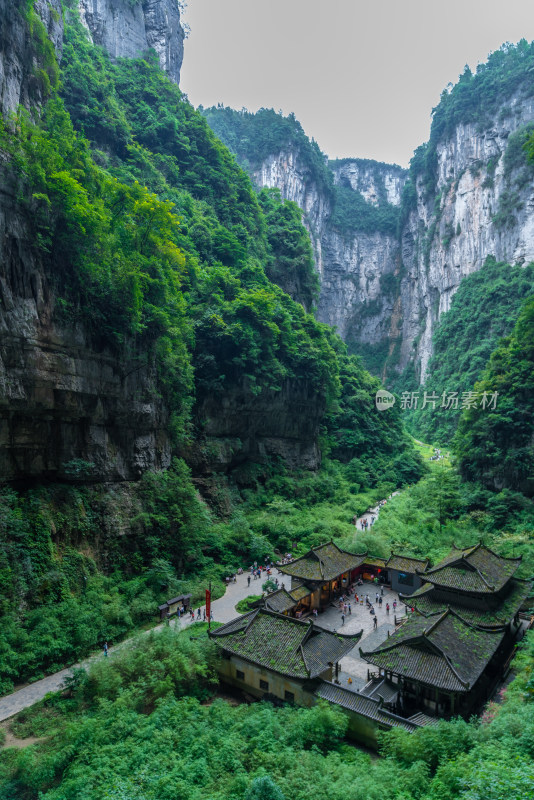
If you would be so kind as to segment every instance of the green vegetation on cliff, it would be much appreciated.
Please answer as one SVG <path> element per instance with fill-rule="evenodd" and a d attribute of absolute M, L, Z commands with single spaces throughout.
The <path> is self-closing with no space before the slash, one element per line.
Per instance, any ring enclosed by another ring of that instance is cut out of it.
<path fill-rule="evenodd" d="M 312 248 L 309 236 L 302 224 L 302 213 L 296 203 L 282 200 L 279 191 L 275 189 L 263 189 L 257 196 L 265 216 L 267 227 L 267 237 L 273 257 L 265 264 L 265 270 L 269 279 L 309 310 L 316 304 L 319 292 L 319 279 L 315 268 Z"/>
<path fill-rule="evenodd" d="M 392 236 L 396 234 L 399 216 L 399 208 L 390 204 L 386 201 L 380 202 L 376 205 L 366 201 L 363 195 L 348 185 L 341 183 L 335 186 L 333 210 L 331 222 L 335 228 L 344 234 L 356 232 L 371 233 L 377 232 Z"/>
<path fill-rule="evenodd" d="M 201 110 L 211 128 L 231 152 L 235 153 L 240 164 L 249 172 L 259 168 L 269 156 L 277 155 L 281 152 L 295 151 L 301 164 L 308 170 L 308 180 L 316 184 L 317 188 L 328 196 L 332 190 L 332 176 L 328 168 L 325 157 L 314 140 L 308 138 L 294 114 L 290 114 L 286 117 L 272 109 L 261 109 L 255 113 L 249 112 L 245 109 L 239 112 L 224 105 Z"/>
<path fill-rule="evenodd" d="M 53 290 L 55 322 L 66 325 L 83 324 L 96 351 L 108 350 L 118 358 L 134 352 L 157 368 L 158 388 L 168 407 L 175 459 L 169 471 L 146 475 L 130 487 L 92 486 L 94 465 L 75 459 L 64 467 L 73 484 L 5 488 L 0 498 L 0 654 L 3 664 L 0 692 L 79 659 L 108 639 L 116 641 L 137 626 L 153 621 L 158 603 L 173 594 L 191 590 L 196 600 L 210 578 L 219 593 L 223 577 L 248 561 L 263 558 L 274 545 L 244 519 L 239 506 L 270 501 L 277 480 L 288 487 L 293 479 L 275 459 L 261 464 L 241 463 L 233 475 L 209 475 L 210 451 L 203 434 L 202 403 L 206 398 L 224 398 L 236 392 L 247 393 L 252 406 L 262 392 L 281 393 L 294 384 L 315 402 L 326 449 L 331 446 L 341 459 L 361 459 L 359 511 L 365 511 L 370 486 L 376 493 L 387 461 L 386 485 L 393 487 L 416 478 L 422 469 L 396 415 L 379 421 L 371 399 L 378 386 L 357 360 L 348 359 L 343 342 L 279 287 L 295 285 L 304 305 L 311 307 L 316 291 L 309 240 L 295 204 L 283 203 L 275 192 L 255 193 L 247 175 L 177 88 L 163 74 L 153 53 L 144 59 L 114 63 L 88 40 L 87 33 L 71 12 L 66 25 L 59 96 L 53 90 L 38 122 L 22 110 L 0 127 L 0 149 L 10 168 L 6 176 L 32 228 L 35 256 Z M 312 507 L 325 497 L 321 476 L 302 474 L 297 478 Z M 332 462 L 328 490 L 352 499 L 342 464 Z M 208 464 L 208 473 L 194 479 L 183 458 Z M 351 437 L 351 424 L 370 435 Z M 198 487 L 210 498 L 211 510 L 199 496 Z M 306 545 L 308 532 L 303 529 L 298 539 Z"/>
<path fill-rule="evenodd" d="M 500 338 L 510 333 L 517 319 L 522 302 L 534 289 L 534 264 L 526 267 L 512 266 L 488 258 L 481 270 L 465 277 L 462 281 L 452 300 L 450 310 L 442 315 L 433 338 L 433 354 L 428 366 L 427 377 L 424 386 L 417 385 L 415 381 L 409 385 L 405 375 L 401 380 L 403 388 L 419 392 L 418 408 L 404 411 L 404 418 L 410 430 L 422 440 L 445 444 L 451 442 L 459 421 L 462 393 L 472 391 Z M 459 408 L 440 408 L 443 392 L 449 393 L 458 392 Z M 423 408 L 425 391 L 429 397 L 434 393 L 439 397 L 435 409 L 431 403 Z"/>
<path fill-rule="evenodd" d="M 490 410 L 482 408 L 481 404 L 465 411 L 460 422 L 455 444 L 461 473 L 467 480 L 478 481 L 490 489 L 508 488 L 521 492 L 530 497 L 534 496 L 534 477 L 533 473 L 534 455 L 534 296 L 524 304 L 512 334 L 502 341 L 495 351 L 475 388 L 480 394 L 498 392 L 496 407 Z"/>
<path fill-rule="evenodd" d="M 422 184 L 429 197 L 434 193 L 437 177 L 437 144 L 445 137 L 451 134 L 459 124 L 491 127 L 495 115 L 499 112 L 501 119 L 514 114 L 509 102 L 516 94 L 521 97 L 531 97 L 534 92 L 530 75 L 534 67 L 534 43 L 523 39 L 516 44 L 506 43 L 489 55 L 487 61 L 478 65 L 474 74 L 467 64 L 455 86 L 450 85 L 442 92 L 439 103 L 434 109 L 429 141 L 417 148 L 410 163 L 410 178 L 404 187 L 401 218 L 405 220 L 411 208 L 415 207 L 416 199 L 415 183 L 419 175 L 422 180 Z"/>

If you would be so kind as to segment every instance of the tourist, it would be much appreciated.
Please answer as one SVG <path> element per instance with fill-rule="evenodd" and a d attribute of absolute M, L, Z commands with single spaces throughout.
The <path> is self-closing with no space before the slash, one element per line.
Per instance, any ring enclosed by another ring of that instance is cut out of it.
<path fill-rule="evenodd" d="M 375 616 L 373 620 L 374 629 L 377 629 L 377 617 Z"/>
<path fill-rule="evenodd" d="M 377 592 L 376 591 L 375 602 L 378 603 L 379 599 L 379 593 Z"/>
<path fill-rule="evenodd" d="M 393 602 L 393 608 L 394 612 L 396 611 L 397 603 L 396 598 Z"/>
<path fill-rule="evenodd" d="M 103 651 L 104 649 L 104 656 L 107 657 L 108 655 L 108 644 L 106 640 L 104 643 Z"/>
<path fill-rule="evenodd" d="M 382 606 L 383 598 L 382 596 L 379 596 L 378 603 L 379 601 L 379 605 L 380 607 Z"/>
<path fill-rule="evenodd" d="M 385 587 L 381 586 L 380 591 L 380 592 L 383 597 L 384 593 L 384 588 Z"/>
<path fill-rule="evenodd" d="M 206 620 L 206 613 L 205 608 L 202 613 L 202 618 L 205 623 Z"/>
<path fill-rule="evenodd" d="M 200 606 L 197 610 L 197 620 L 200 620 L 201 618 L 201 610 Z"/>
<path fill-rule="evenodd" d="M 389 603 L 386 603 L 386 612 L 389 616 L 390 609 L 390 607 Z"/>
<path fill-rule="evenodd" d="M 247 579 L 248 583 L 249 588 L 250 586 L 251 578 L 250 574 Z"/>
<path fill-rule="evenodd" d="M 350 616 L 352 612 L 351 609 L 351 604 L 349 601 L 348 606 L 348 612 Z"/>
<path fill-rule="evenodd" d="M 342 626 L 344 625 L 345 619 L 345 615 L 343 612 L 341 616 L 342 622 Z"/>

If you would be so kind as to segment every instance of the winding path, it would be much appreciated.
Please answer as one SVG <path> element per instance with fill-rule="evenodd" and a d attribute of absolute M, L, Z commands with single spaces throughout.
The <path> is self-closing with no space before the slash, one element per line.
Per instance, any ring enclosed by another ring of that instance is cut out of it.
<path fill-rule="evenodd" d="M 78 663 L 21 688 L 9 695 L 0 698 L 0 722 L 16 714 L 44 698 L 47 693 L 61 690 L 65 679 L 74 667 L 89 667 L 94 661 L 104 657 L 101 652 Z M 247 578 L 249 574 L 237 575 L 236 583 L 229 584 L 223 597 L 211 602 L 214 620 L 218 622 L 227 622 L 236 617 L 235 606 L 239 600 L 243 599 L 252 594 L 261 594 L 261 585 L 264 580 L 251 580 L 249 588 Z M 181 628 L 185 628 L 192 624 L 190 617 L 186 616 L 179 620 L 175 619 L 170 623 L 172 627 L 178 624 Z M 126 645 L 137 637 L 132 637 L 109 649 L 110 655 Z M 159 631 L 165 627 L 165 622 L 145 632 Z M 201 612 L 205 607 L 200 605 Z"/>

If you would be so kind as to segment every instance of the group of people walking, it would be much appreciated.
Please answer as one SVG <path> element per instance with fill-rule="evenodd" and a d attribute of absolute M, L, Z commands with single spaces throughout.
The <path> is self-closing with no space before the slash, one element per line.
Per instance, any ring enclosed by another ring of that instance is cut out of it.
<path fill-rule="evenodd" d="M 357 604 L 365 604 L 370 613 L 373 617 L 373 627 L 375 630 L 378 626 L 378 621 L 375 609 L 375 605 L 382 609 L 384 598 L 384 588 L 382 585 L 379 591 L 376 592 L 374 605 L 368 594 L 362 595 L 358 595 L 357 590 L 354 594 L 354 599 Z M 340 599 L 339 606 L 341 613 L 342 627 L 345 623 L 346 616 L 352 614 L 352 607 L 350 601 L 350 596 L 346 597 L 342 595 Z M 391 607 L 388 601 L 385 605 L 386 614 L 389 615 Z M 395 598 L 392 604 L 394 614 L 396 612 L 397 602 Z"/>

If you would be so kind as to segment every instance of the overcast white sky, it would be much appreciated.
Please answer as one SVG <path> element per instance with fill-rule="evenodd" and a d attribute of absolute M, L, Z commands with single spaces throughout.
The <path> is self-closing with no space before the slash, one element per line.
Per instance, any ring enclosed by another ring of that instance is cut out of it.
<path fill-rule="evenodd" d="M 429 138 L 430 113 L 449 81 L 455 82 L 467 62 L 473 69 L 505 41 L 534 40 L 534 0 L 331 0 L 189 0 L 183 19 L 190 25 L 191 35 L 186 41 L 181 87 L 195 106 L 222 103 L 239 109 L 267 107 L 294 113 L 306 131 L 331 158 L 353 156 L 407 165 L 414 149 Z"/>

